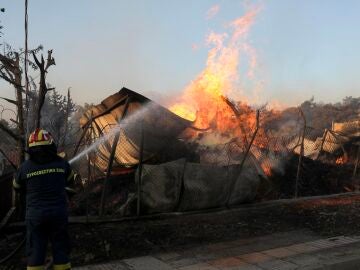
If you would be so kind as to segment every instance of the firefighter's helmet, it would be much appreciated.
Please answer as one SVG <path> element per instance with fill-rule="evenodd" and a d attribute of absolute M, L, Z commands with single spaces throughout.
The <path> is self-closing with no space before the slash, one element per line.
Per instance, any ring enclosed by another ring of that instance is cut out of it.
<path fill-rule="evenodd" d="M 47 130 L 37 128 L 34 132 L 31 133 L 29 137 L 28 144 L 29 148 L 37 146 L 52 145 L 54 142 L 53 138 L 50 132 L 46 131 Z"/>

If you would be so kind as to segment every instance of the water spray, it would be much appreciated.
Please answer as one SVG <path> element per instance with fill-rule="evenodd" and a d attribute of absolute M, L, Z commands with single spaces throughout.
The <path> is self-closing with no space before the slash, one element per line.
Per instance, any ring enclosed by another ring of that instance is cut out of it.
<path fill-rule="evenodd" d="M 125 117 L 121 122 L 122 123 L 118 122 L 116 126 L 111 129 L 108 133 L 104 134 L 98 138 L 89 146 L 84 149 L 71 159 L 69 161 L 70 165 L 76 162 L 89 153 L 94 150 L 101 144 L 107 141 L 111 136 L 115 136 L 121 132 L 122 130 L 125 131 L 133 125 L 135 125 L 139 123 L 141 118 L 148 113 L 154 105 L 152 103 L 148 103 L 134 113 Z"/>

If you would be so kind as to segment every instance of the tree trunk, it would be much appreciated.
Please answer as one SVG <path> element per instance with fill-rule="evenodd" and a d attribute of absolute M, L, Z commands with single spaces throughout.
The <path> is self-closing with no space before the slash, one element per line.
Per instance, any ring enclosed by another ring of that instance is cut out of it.
<path fill-rule="evenodd" d="M 19 164 L 23 162 L 25 159 L 25 145 L 26 147 L 25 140 L 24 136 L 25 134 L 24 124 L 23 103 L 23 97 L 22 95 L 23 89 L 21 85 L 21 81 L 22 81 L 20 68 L 19 63 L 19 56 L 17 55 L 16 59 L 17 67 L 16 71 L 14 74 L 16 86 L 16 97 L 17 103 L 18 129 L 19 133 L 18 146 L 18 152 Z"/>

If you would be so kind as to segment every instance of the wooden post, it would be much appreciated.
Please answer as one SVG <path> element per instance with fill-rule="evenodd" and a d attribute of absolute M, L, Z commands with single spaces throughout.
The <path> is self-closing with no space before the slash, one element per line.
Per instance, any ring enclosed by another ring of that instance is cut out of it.
<path fill-rule="evenodd" d="M 15 73 L 16 92 L 17 108 L 17 114 L 18 130 L 19 134 L 18 147 L 18 159 L 19 157 L 18 163 L 21 164 L 25 159 L 26 140 L 29 138 L 25 138 L 24 118 L 23 107 L 23 100 L 22 91 L 23 89 L 21 85 L 22 80 L 21 77 L 21 73 L 19 65 L 20 59 L 19 61 L 19 56 L 20 55 L 16 54 L 16 61 L 18 68 Z"/>
<path fill-rule="evenodd" d="M 91 178 L 91 158 L 92 152 L 90 152 L 88 156 L 87 171 L 87 183 L 85 183 L 85 186 L 86 188 L 89 187 L 90 182 Z M 89 211 L 89 203 L 88 196 L 86 196 L 86 223 L 88 223 Z M 90 125 L 90 135 L 87 141 L 88 141 L 88 147 L 91 145 L 92 141 L 93 131 L 94 133 L 92 125 Z M 91 117 L 90 119 L 92 123 L 93 118 L 93 114 L 91 112 Z"/>
<path fill-rule="evenodd" d="M 25 97 L 26 117 L 26 125 L 25 138 L 29 137 L 30 120 L 29 111 L 30 113 L 29 106 L 29 89 L 28 68 L 28 0 L 25 0 L 25 18 L 24 22 L 25 32 L 25 37 L 24 58 L 24 67 L 25 87 L 25 91 L 26 99 Z M 25 149 L 27 150 L 27 145 L 25 145 Z"/>
<path fill-rule="evenodd" d="M 358 148 L 357 155 L 354 166 L 353 177 L 355 177 L 357 173 L 358 163 L 359 165 L 360 153 L 360 145 L 359 143 Z"/>
<path fill-rule="evenodd" d="M 324 144 L 328 133 L 328 129 L 326 129 L 323 135 L 323 136 L 320 148 L 318 154 L 316 158 L 317 159 L 319 158 L 321 153 L 322 153 Z"/>
<path fill-rule="evenodd" d="M 73 154 L 72 158 L 73 157 L 75 157 L 85 136 L 87 132 L 89 127 L 93 128 L 92 127 L 92 125 L 93 119 L 92 114 L 91 112 L 91 116 L 89 120 L 84 127 L 83 131 L 77 144 L 75 147 Z"/>
<path fill-rule="evenodd" d="M 105 136 L 104 131 L 105 128 L 103 127 L 102 129 L 96 121 L 93 122 L 96 129 L 99 135 L 99 137 Z M 112 150 L 112 146 L 108 140 L 106 140 L 103 142 L 105 147 L 107 150 L 107 151 L 111 152 Z"/>
<path fill-rule="evenodd" d="M 137 216 L 140 216 L 141 212 L 141 199 L 142 173 L 143 158 L 144 144 L 144 123 L 142 119 L 141 126 L 141 133 L 140 150 L 139 157 L 138 174 L 137 193 Z"/>
<path fill-rule="evenodd" d="M 252 145 L 254 141 L 258 131 L 259 127 L 259 117 L 260 113 L 258 109 L 256 112 L 256 127 L 249 144 L 248 144 L 243 158 L 239 166 L 239 174 L 240 176 L 243 168 L 243 166 L 250 151 Z M 227 200 L 226 205 L 229 206 L 229 202 L 231 198 L 232 192 L 234 189 L 236 182 L 237 179 L 232 179 L 232 181 L 230 184 L 231 189 L 229 190 Z"/>
<path fill-rule="evenodd" d="M 104 186 L 102 192 L 101 200 L 100 204 L 100 208 L 99 217 L 103 216 L 104 212 L 104 208 L 105 204 L 107 187 L 111 174 L 113 162 L 115 156 L 116 150 L 120 137 L 120 130 L 119 128 L 119 132 L 116 133 L 115 136 L 112 146 L 107 169 L 106 173 L 106 177 L 104 182 Z M 130 100 L 130 96 L 126 100 L 126 101 L 122 115 L 120 119 L 119 120 L 119 125 L 126 115 L 128 108 Z"/>
<path fill-rule="evenodd" d="M 304 114 L 300 107 L 299 110 L 299 111 L 303 119 L 304 123 L 302 135 L 300 148 L 300 152 L 298 164 L 296 177 L 295 188 L 295 198 L 299 197 L 298 196 L 298 187 L 300 175 L 302 160 L 302 158 L 304 154 L 304 141 L 306 129 L 306 119 Z"/>

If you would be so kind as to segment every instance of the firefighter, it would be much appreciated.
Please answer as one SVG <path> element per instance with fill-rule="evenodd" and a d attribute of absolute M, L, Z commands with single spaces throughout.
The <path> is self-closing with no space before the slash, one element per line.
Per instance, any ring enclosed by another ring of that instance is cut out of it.
<path fill-rule="evenodd" d="M 26 240 L 27 270 L 37 270 L 44 269 L 48 240 L 51 244 L 53 258 L 54 270 L 64 270 L 71 269 L 69 255 L 70 251 L 68 231 L 67 232 L 68 220 L 67 206 L 68 202 L 67 193 L 73 194 L 74 190 L 71 187 L 74 181 L 75 174 L 71 168 L 69 163 L 57 155 L 57 148 L 50 133 L 43 129 L 37 129 L 29 136 L 28 145 L 29 159 L 24 162 L 20 167 L 14 179 L 13 184 L 14 188 L 18 191 L 24 191 L 26 194 L 26 214 L 25 218 L 26 228 Z"/>

